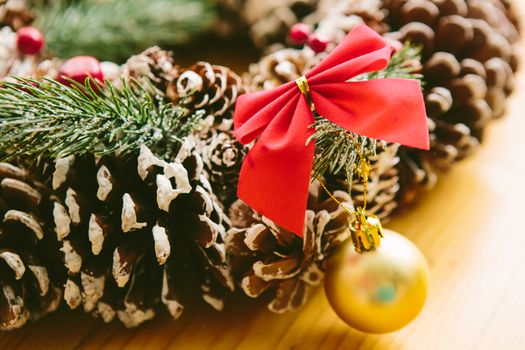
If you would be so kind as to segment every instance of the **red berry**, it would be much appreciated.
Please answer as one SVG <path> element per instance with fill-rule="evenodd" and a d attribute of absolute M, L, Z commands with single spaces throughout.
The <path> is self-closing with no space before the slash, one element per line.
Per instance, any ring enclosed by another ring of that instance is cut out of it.
<path fill-rule="evenodd" d="M 42 33 L 37 29 L 33 27 L 22 27 L 17 32 L 17 45 L 19 52 L 25 55 L 34 55 L 40 53 L 44 45 L 44 39 Z"/>
<path fill-rule="evenodd" d="M 83 85 L 88 77 L 102 83 L 104 78 L 100 62 L 96 58 L 89 56 L 77 56 L 65 61 L 59 70 L 57 80 L 63 84 L 68 86 L 72 83 L 68 80 L 73 80 Z"/>
<path fill-rule="evenodd" d="M 328 40 L 319 35 L 314 33 L 314 34 L 310 35 L 308 42 L 309 47 L 315 52 L 318 53 L 324 52 L 326 49 L 328 44 Z"/>
<path fill-rule="evenodd" d="M 290 29 L 289 34 L 289 38 L 292 43 L 299 45 L 306 43 L 310 34 L 310 27 L 307 25 L 303 23 L 295 23 Z"/>

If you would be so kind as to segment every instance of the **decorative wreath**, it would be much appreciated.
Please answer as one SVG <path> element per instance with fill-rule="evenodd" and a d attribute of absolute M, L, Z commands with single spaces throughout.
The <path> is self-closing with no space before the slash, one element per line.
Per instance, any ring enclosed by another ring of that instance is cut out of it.
<path fill-rule="evenodd" d="M 428 272 L 422 255 L 406 239 L 381 227 L 397 210 L 406 208 L 423 192 L 434 187 L 440 173 L 478 149 L 488 122 L 503 116 L 519 61 L 514 47 L 519 35 L 516 15 L 508 0 L 301 0 L 270 1 L 234 0 L 48 0 L 0 0 L 0 155 L 4 162 L 0 164 L 0 329 L 12 330 L 56 310 L 63 301 L 72 309 L 79 307 L 107 322 L 117 318 L 130 328 L 152 318 L 162 304 L 175 319 L 183 313 L 185 296 L 197 290 L 216 311 L 227 307 L 226 296 L 238 288 L 250 297 L 267 299 L 270 311 L 281 313 L 296 309 L 306 302 L 309 289 L 324 280 L 328 298 L 335 310 L 349 325 L 368 332 L 387 332 L 403 326 L 419 312 L 425 300 Z M 176 63 L 177 52 L 217 37 L 239 39 L 239 33 L 247 34 L 264 55 L 240 76 L 229 68 L 201 61 L 184 68 Z M 175 48 L 175 54 L 153 45 Z"/>

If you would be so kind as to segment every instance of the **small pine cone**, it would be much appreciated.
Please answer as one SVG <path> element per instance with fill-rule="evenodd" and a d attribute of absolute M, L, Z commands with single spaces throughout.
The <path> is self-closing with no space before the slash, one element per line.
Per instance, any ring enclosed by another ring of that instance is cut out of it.
<path fill-rule="evenodd" d="M 315 64 L 319 62 L 319 56 L 314 55 L 312 51 L 308 50 L 288 49 L 281 49 L 265 56 L 257 63 L 250 64 L 249 71 L 243 77 L 246 85 L 250 91 L 254 91 L 270 89 L 291 81 L 295 80 L 311 69 Z"/>
<path fill-rule="evenodd" d="M 61 282 L 63 277 L 57 263 L 59 257 L 56 240 L 50 230 L 54 225 L 50 214 L 54 206 L 60 205 L 51 198 L 51 191 L 42 184 L 30 177 L 28 171 L 7 163 L 0 163 L 0 214 L 2 218 L 0 226 L 0 330 L 11 330 L 23 326 L 29 319 L 36 320 L 57 309 L 61 299 Z"/>
<path fill-rule="evenodd" d="M 399 177 L 397 166 L 399 162 L 398 150 L 400 146 L 393 144 L 378 152 L 376 156 L 370 157 L 370 163 L 371 167 L 367 187 L 367 193 L 366 197 L 367 201 L 366 208 L 366 212 L 378 216 L 385 224 L 398 205 Z M 351 188 L 351 197 L 354 207 L 362 207 L 364 203 L 364 186 L 359 178 L 354 178 Z M 346 179 L 343 174 L 329 175 L 326 180 L 328 189 L 333 192 L 337 190 L 348 191 L 348 187 Z"/>
<path fill-rule="evenodd" d="M 184 309 L 178 294 L 188 275 L 187 266 L 192 267 L 195 275 L 203 277 L 201 288 L 204 300 L 217 309 L 222 309 L 224 291 L 234 289 L 224 251 L 225 217 L 203 174 L 202 159 L 190 149 L 183 147 L 173 162 L 169 163 L 154 156 L 147 147 L 142 147 L 138 157 L 130 160 L 111 156 L 96 158 L 91 156 L 62 158 L 56 161 L 52 186 L 66 205 L 59 216 L 65 216 L 64 228 L 57 230 L 57 237 L 62 243 L 63 261 L 69 273 L 64 292 L 67 303 L 72 309 L 82 305 L 85 311 L 99 316 L 107 323 L 116 316 L 129 328 L 154 317 L 157 305 L 163 303 L 173 317 L 177 318 Z"/>
<path fill-rule="evenodd" d="M 389 27 L 385 20 L 388 12 L 382 8 L 382 1 L 378 0 L 320 0 L 315 13 L 308 17 L 307 22 L 316 26 L 316 32 L 330 42 L 333 48 L 338 43 L 358 24 L 366 24 L 377 32 L 381 34 L 388 32 Z"/>
<path fill-rule="evenodd" d="M 177 77 L 179 70 L 173 59 L 173 52 L 162 50 L 159 47 L 155 46 L 149 48 L 137 55 L 130 57 L 124 65 L 123 69 L 124 75 L 127 79 L 132 78 L 142 82 L 146 79 L 154 84 L 157 88 L 163 92 L 167 89 L 169 83 L 173 81 Z"/>
<path fill-rule="evenodd" d="M 263 1 L 251 0 L 219 0 L 219 4 L 223 13 L 225 14 L 222 27 L 227 27 L 226 32 L 232 32 L 244 28 L 248 28 L 249 35 L 256 47 L 263 48 L 275 42 L 283 42 L 286 40 L 290 27 L 296 23 L 301 22 L 302 19 L 314 11 L 318 0 L 267 0 Z M 240 23 L 234 23 L 241 28 L 234 28 L 224 22 L 229 20 L 233 17 L 240 17 Z"/>
<path fill-rule="evenodd" d="M 226 209 L 237 199 L 236 193 L 239 175 L 243 160 L 248 151 L 248 147 L 240 144 L 230 132 L 219 132 L 212 135 L 203 147 L 202 154 L 205 168 L 213 191 Z"/>
<path fill-rule="evenodd" d="M 227 131 L 233 129 L 233 107 L 238 96 L 243 93 L 243 88 L 240 77 L 230 69 L 226 67 L 215 65 L 205 62 L 198 62 L 191 67 L 181 70 L 175 79 L 169 82 L 167 89 L 167 95 L 173 102 L 181 105 L 192 111 L 203 110 L 210 125 L 222 131 Z"/>
<path fill-rule="evenodd" d="M 407 40 L 424 45 L 423 54 L 423 78 L 426 84 L 424 93 L 430 134 L 430 152 L 401 149 L 401 157 L 400 172 L 407 171 L 407 175 L 402 173 L 401 190 L 406 192 L 400 197 L 412 199 L 416 188 L 431 188 L 436 182 L 436 170 L 446 170 L 453 163 L 466 157 L 476 149 L 482 139 L 484 129 L 490 120 L 502 116 L 505 112 L 505 99 L 514 89 L 514 74 L 517 64 L 515 44 L 518 38 L 518 30 L 513 19 L 514 13 L 511 7 L 499 0 L 391 0 L 384 3 L 390 14 L 387 19 L 391 27 L 399 31 L 389 35 L 400 40 Z"/>
<path fill-rule="evenodd" d="M 32 23 L 35 17 L 33 12 L 29 8 L 29 4 L 24 0 L 0 0 L 0 28 L 7 26 L 16 31 L 17 30 Z"/>
<path fill-rule="evenodd" d="M 248 213 L 249 209 L 238 201 L 232 205 L 230 217 L 239 219 L 239 211 L 243 212 L 242 216 L 251 220 L 234 220 L 235 222 L 247 224 L 247 227 L 234 227 L 228 231 L 226 249 L 230 259 L 235 280 L 247 295 L 254 298 L 262 296 L 269 298 L 268 308 L 273 312 L 280 313 L 296 309 L 306 302 L 309 287 L 321 283 L 325 261 L 332 252 L 334 247 L 350 237 L 349 222 L 351 215 L 331 199 L 325 196 L 317 182 L 311 185 L 303 239 L 277 226 L 269 220 L 254 213 Z M 352 210 L 351 200 L 345 192 L 337 191 L 334 196 Z"/>
<path fill-rule="evenodd" d="M 123 67 L 124 76 L 128 79 L 132 78 L 141 81 L 150 81 L 173 102 L 187 108 L 193 112 L 201 109 L 205 114 L 205 120 L 199 131 L 202 138 L 207 138 L 211 128 L 226 131 L 233 129 L 233 109 L 237 97 L 244 92 L 240 77 L 227 67 L 212 65 L 206 62 L 199 62 L 188 68 L 182 69 L 175 64 L 171 52 L 164 51 L 157 47 L 152 47 L 138 55 L 131 57 Z"/>

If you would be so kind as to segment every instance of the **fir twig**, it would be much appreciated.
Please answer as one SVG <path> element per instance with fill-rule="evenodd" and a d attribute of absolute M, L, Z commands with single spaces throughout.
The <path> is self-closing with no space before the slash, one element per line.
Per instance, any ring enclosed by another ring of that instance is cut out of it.
<path fill-rule="evenodd" d="M 36 7 L 37 17 L 36 26 L 42 30 L 46 39 L 46 44 L 53 54 L 59 57 L 66 58 L 77 55 L 92 55 L 101 60 L 109 60 L 119 62 L 153 45 L 166 46 L 173 46 L 186 43 L 192 38 L 210 29 L 215 19 L 215 12 L 211 0 L 81 0 L 74 1 L 59 0 L 48 6 L 40 6 Z"/>
<path fill-rule="evenodd" d="M 160 94 L 151 96 L 152 86 L 144 86 L 134 81 L 130 83 L 122 82 L 122 88 L 116 89 L 107 81 L 104 88 L 93 88 L 94 83 L 87 80 L 85 86 L 78 84 L 67 87 L 53 80 L 36 81 L 23 79 L 18 79 L 14 82 L 3 82 L 0 95 L 0 158 L 7 160 L 23 155 L 51 159 L 76 154 L 92 153 L 100 155 L 114 152 L 123 156 L 131 154 L 144 144 L 155 150 L 161 156 L 167 156 L 175 149 L 182 139 L 191 132 L 201 118 L 202 112 L 190 116 L 187 110 L 166 102 Z"/>
<path fill-rule="evenodd" d="M 377 151 L 385 147 L 385 142 L 369 138 L 352 133 L 343 128 L 320 116 L 316 116 L 314 124 L 310 126 L 315 129 L 315 133 L 309 138 L 308 142 L 315 140 L 315 154 L 312 173 L 312 179 L 316 179 L 324 175 L 337 174 L 344 172 L 348 186 L 348 192 L 351 193 L 351 186 L 354 174 L 357 170 L 360 159 L 358 149 L 360 146 L 363 157 L 368 158 L 375 155 Z M 358 81 L 382 78 L 408 78 L 422 80 L 422 75 L 416 73 L 421 67 L 419 66 L 421 49 L 410 44 L 406 44 L 401 50 L 392 57 L 387 67 L 383 70 L 366 74 L 357 77 L 352 81 Z"/>
<path fill-rule="evenodd" d="M 421 65 L 420 60 L 422 47 L 418 45 L 414 45 L 410 43 L 406 43 L 400 51 L 393 55 L 387 67 L 380 71 L 366 74 L 362 76 L 367 80 L 382 78 L 404 78 L 420 80 L 423 86 L 424 82 L 422 81 L 423 75 L 416 72 L 421 71 Z"/>

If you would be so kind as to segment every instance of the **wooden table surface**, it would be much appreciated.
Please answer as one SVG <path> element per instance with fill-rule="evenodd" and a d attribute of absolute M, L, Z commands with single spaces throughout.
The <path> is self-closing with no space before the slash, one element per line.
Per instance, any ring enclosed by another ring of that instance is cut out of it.
<path fill-rule="evenodd" d="M 435 349 L 525 349 L 525 226 L 521 220 L 525 214 L 525 115 L 525 75 L 523 71 L 518 78 L 518 88 L 511 100 L 507 117 L 494 122 L 488 131 L 485 144 L 475 156 L 459 164 L 441 180 L 437 188 L 424 196 L 418 204 L 391 222 L 388 227 L 404 233 L 419 246 L 427 258 L 431 268 L 431 288 L 427 304 L 418 319 L 399 332 L 380 336 L 362 334 L 347 327 L 336 316 L 327 304 L 322 287 L 313 292 L 307 306 L 297 312 L 284 315 L 275 315 L 266 310 L 265 305 L 238 295 L 230 298 L 226 312 L 216 313 L 197 301 L 188 307 L 181 319 L 172 322 L 167 316 L 161 316 L 137 329 L 126 330 L 117 321 L 107 325 L 78 311 L 61 311 L 23 329 L 0 334 L 0 349 L 20 348 L 35 349 L 47 348 L 124 349 L 146 348 L 209 349 Z M 519 6 L 525 16 L 525 3 L 520 1 Z"/>

